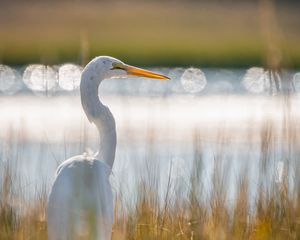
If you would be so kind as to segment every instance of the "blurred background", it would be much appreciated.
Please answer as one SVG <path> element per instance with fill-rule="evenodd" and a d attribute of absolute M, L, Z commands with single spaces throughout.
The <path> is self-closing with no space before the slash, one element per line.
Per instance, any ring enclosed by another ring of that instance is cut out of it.
<path fill-rule="evenodd" d="M 84 64 L 91 58 L 97 55 L 111 55 L 133 64 L 149 66 L 166 66 L 170 67 L 179 66 L 226 67 L 247 67 L 255 65 L 269 64 L 278 61 L 289 67 L 300 67 L 300 47 L 299 43 L 300 25 L 299 2 L 295 0 L 280 1 L 264 0 L 241 1 L 231 0 L 195 1 L 191 0 L 175 1 L 137 1 L 133 0 L 121 1 L 116 0 L 106 1 L 87 0 L 41 1 L 2 1 L 0 11 L 0 62 L 12 65 L 20 65 L 37 62 L 45 64 L 56 64 L 68 61 Z"/>

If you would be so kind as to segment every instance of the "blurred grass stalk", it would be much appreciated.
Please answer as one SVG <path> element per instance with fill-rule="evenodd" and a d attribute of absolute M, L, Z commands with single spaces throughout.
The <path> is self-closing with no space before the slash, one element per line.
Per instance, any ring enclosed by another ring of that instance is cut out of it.
<path fill-rule="evenodd" d="M 210 191 L 204 191 L 205 180 L 202 159 L 203 152 L 200 131 L 195 128 L 193 166 L 187 181 L 171 177 L 173 169 L 172 163 L 165 174 L 169 175 L 167 182 L 163 184 L 159 171 L 159 161 L 165 160 L 156 158 L 154 143 L 157 136 L 155 132 L 151 132 L 147 141 L 148 151 L 144 160 L 142 172 L 137 180 L 135 200 L 125 198 L 124 189 L 116 193 L 115 224 L 113 230 L 113 239 L 130 239 L 134 240 L 147 239 L 300 239 L 300 191 L 299 187 L 300 175 L 299 153 L 300 135 L 294 131 L 293 127 L 299 123 L 287 116 L 283 121 L 282 136 L 277 136 L 272 121 L 266 121 L 261 130 L 259 159 L 259 169 L 255 170 L 257 177 L 257 191 L 253 200 L 253 195 L 250 194 L 253 183 L 249 182 L 249 164 L 248 159 L 241 159 L 245 167 L 238 174 L 235 188 L 236 192 L 233 199 L 229 198 L 229 170 L 232 166 L 232 159 L 227 159 L 226 152 L 227 139 L 231 137 L 220 129 L 220 146 L 213 154 L 213 170 L 210 176 Z M 14 167 L 10 164 L 18 161 L 1 161 L 0 214 L 0 239 L 46 239 L 45 206 L 48 192 L 43 188 L 35 193 L 34 199 L 30 201 L 25 201 L 25 190 L 19 187 L 23 180 L 16 177 L 17 163 Z M 282 154 L 280 163 L 276 154 Z M 251 145 L 251 136 L 248 143 Z M 286 108 L 284 101 L 282 107 Z M 161 197 L 161 192 L 165 194 Z"/>
<path fill-rule="evenodd" d="M 222 141 L 219 151 L 214 153 L 214 167 L 211 176 L 211 188 L 208 193 L 203 190 L 204 179 L 202 175 L 203 170 L 202 159 L 202 151 L 200 138 L 196 133 L 194 148 L 194 162 L 187 187 L 189 192 L 186 196 L 182 191 L 177 182 L 167 182 L 166 196 L 161 204 L 158 195 L 160 183 L 151 184 L 154 179 L 158 180 L 157 171 L 152 171 L 150 175 L 152 180 L 149 180 L 149 173 L 140 183 L 138 187 L 138 199 L 134 207 L 124 210 L 125 214 L 116 215 L 117 220 L 114 229 L 114 236 L 123 236 L 123 239 L 300 239 L 300 220 L 299 175 L 300 165 L 298 159 L 299 135 L 283 127 L 283 134 L 288 142 L 288 149 L 286 149 L 275 134 L 273 123 L 268 121 L 261 128 L 261 145 L 259 157 L 259 167 L 256 171 L 257 175 L 258 192 L 255 193 L 255 200 L 251 207 L 251 197 L 250 190 L 249 173 L 247 159 L 242 159 L 245 169 L 238 173 L 236 185 L 237 190 L 233 202 L 228 203 L 229 180 L 228 171 L 232 162 L 225 159 L 226 154 L 225 150 L 226 140 Z M 282 161 L 278 162 L 274 155 L 282 150 Z M 117 198 L 119 203 L 125 200 Z M 227 137 L 220 135 L 223 139 Z"/>

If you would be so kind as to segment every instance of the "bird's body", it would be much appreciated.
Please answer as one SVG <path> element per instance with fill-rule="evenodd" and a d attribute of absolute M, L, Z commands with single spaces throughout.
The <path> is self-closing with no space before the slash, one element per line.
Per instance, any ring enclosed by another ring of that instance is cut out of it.
<path fill-rule="evenodd" d="M 48 233 L 49 240 L 67 240 L 84 239 L 107 240 L 111 239 L 111 232 L 113 221 L 113 199 L 112 192 L 109 180 L 109 176 L 114 163 L 116 146 L 116 130 L 114 118 L 108 107 L 102 104 L 98 96 L 98 88 L 102 80 L 117 77 L 125 77 L 129 75 L 141 76 L 162 79 L 168 79 L 165 76 L 127 65 L 114 58 L 103 56 L 94 59 L 86 66 L 82 73 L 80 86 L 81 100 L 82 106 L 90 122 L 94 123 L 98 129 L 100 138 L 99 153 L 95 156 L 82 155 L 73 157 L 63 162 L 57 169 L 55 180 L 51 189 L 48 201 L 47 213 Z"/>
<path fill-rule="evenodd" d="M 56 178 L 49 198 L 48 211 L 48 225 L 49 239 L 53 240 L 64 239 L 75 239 L 79 238 L 88 239 L 110 239 L 111 233 L 111 227 L 113 223 L 113 201 L 112 192 L 109 181 L 110 168 L 104 162 L 93 157 L 79 156 L 75 156 L 64 162 L 58 169 Z"/>

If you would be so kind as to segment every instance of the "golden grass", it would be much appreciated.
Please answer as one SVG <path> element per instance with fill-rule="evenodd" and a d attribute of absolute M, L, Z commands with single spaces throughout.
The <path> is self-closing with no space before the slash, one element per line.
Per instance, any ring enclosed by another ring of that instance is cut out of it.
<path fill-rule="evenodd" d="M 147 240 L 154 239 L 180 239 L 184 240 L 207 239 L 249 239 L 253 240 L 268 239 L 300 239 L 300 205 L 299 172 L 300 168 L 298 151 L 300 142 L 300 135 L 295 132 L 293 127 L 296 122 L 289 117 L 288 110 L 284 122 L 283 134 L 288 141 L 289 148 L 283 156 L 284 168 L 281 181 L 276 181 L 276 173 L 272 167 L 276 162 L 274 155 L 276 150 L 280 150 L 281 146 L 274 132 L 274 126 L 271 121 L 267 121 L 261 130 L 259 162 L 260 164 L 257 170 L 258 188 L 254 204 L 250 206 L 249 190 L 250 186 L 247 165 L 237 178 L 235 200 L 229 205 L 227 204 L 228 192 L 228 169 L 230 162 L 224 160 L 226 153 L 222 145 L 218 151 L 213 154 L 214 167 L 211 177 L 211 191 L 207 194 L 203 192 L 203 173 L 201 140 L 196 130 L 194 141 L 194 159 L 193 168 L 186 186 L 188 193 L 185 198 L 179 186 L 169 177 L 166 186 L 161 185 L 155 161 L 150 161 L 146 167 L 137 187 L 137 199 L 135 203 L 126 205 L 126 201 L 123 197 L 122 191 L 116 194 L 115 223 L 113 230 L 113 239 Z M 36 192 L 34 201 L 23 201 L 22 190 L 17 187 L 17 182 L 13 167 L 9 162 L 0 167 L 5 168 L 1 177 L 0 198 L 0 239 L 46 239 L 45 207 L 47 195 L 46 189 Z M 155 159 L 155 150 L 152 145 L 155 140 L 155 133 L 151 133 L 148 141 L 149 151 L 147 158 Z M 167 191 L 162 201 L 159 196 L 160 187 L 166 187 Z M 221 142 L 226 146 L 226 136 L 220 134 Z M 167 173 L 171 177 L 172 165 Z M 293 171 L 294 177 L 288 178 Z M 289 109 L 287 100 L 286 110 Z"/>
<path fill-rule="evenodd" d="M 201 139 L 201 133 L 198 128 L 194 130 L 193 149 L 193 165 L 183 189 L 177 181 L 171 178 L 172 163 L 167 172 L 168 178 L 163 186 L 159 174 L 159 166 L 157 162 L 165 159 L 157 159 L 154 144 L 159 137 L 158 133 L 150 130 L 147 142 L 148 150 L 145 157 L 145 163 L 136 188 L 136 202 L 129 204 L 122 189 L 116 193 L 115 206 L 115 223 L 113 229 L 113 239 L 117 240 L 126 239 L 132 240 L 171 239 L 193 240 L 202 239 L 247 239 L 251 240 L 278 239 L 300 239 L 300 169 L 299 154 L 300 144 L 299 119 L 293 118 L 291 107 L 291 97 L 287 95 L 281 95 L 272 98 L 278 103 L 279 110 L 284 112 L 281 128 L 269 119 L 265 119 L 260 130 L 259 144 L 259 153 L 257 157 L 260 164 L 256 170 L 257 183 L 257 190 L 253 204 L 249 193 L 253 184 L 249 181 L 248 157 L 240 160 L 245 162 L 244 167 L 238 174 L 234 187 L 237 191 L 233 200 L 228 204 L 229 178 L 228 174 L 231 162 L 226 153 L 226 147 L 231 136 L 225 129 L 219 129 L 219 146 L 210 159 L 214 164 L 210 178 L 211 188 L 209 192 L 204 192 L 203 144 L 205 140 Z M 17 171 L 18 156 L 23 150 L 24 139 L 19 138 L 15 156 L 10 151 L 9 147 L 13 142 L 11 135 L 6 140 L 8 148 L 0 151 L 8 151 L 8 156 L 17 158 L 12 161 L 0 161 L 0 239 L 40 239 L 47 239 L 47 226 L 45 220 L 45 210 L 48 191 L 45 186 L 39 189 L 30 201 L 25 200 L 24 190 L 21 186 L 22 180 L 18 178 Z M 245 137 L 245 143 L 251 147 L 253 135 L 257 137 L 256 128 L 249 128 L 249 136 Z M 278 162 L 280 158 L 284 164 L 280 180 L 278 180 L 278 173 L 274 167 Z M 162 187 L 166 189 L 162 200 L 159 193 Z M 279 159 L 276 155 L 281 154 Z"/>

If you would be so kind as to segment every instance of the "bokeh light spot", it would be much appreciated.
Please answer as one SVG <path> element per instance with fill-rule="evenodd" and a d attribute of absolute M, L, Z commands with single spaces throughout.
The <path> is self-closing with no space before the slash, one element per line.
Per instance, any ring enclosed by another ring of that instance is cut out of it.
<path fill-rule="evenodd" d="M 257 94 L 266 92 L 266 90 L 270 87 L 266 85 L 270 84 L 269 83 L 266 78 L 266 74 L 263 68 L 253 67 L 249 69 L 248 69 L 244 77 L 243 78 L 242 83 L 246 90 L 252 93 L 256 93 Z"/>
<path fill-rule="evenodd" d="M 181 77 L 181 83 L 185 91 L 189 92 L 190 93 L 197 93 L 203 90 L 207 83 L 207 81 L 205 75 L 200 69 L 194 68 L 189 68 L 185 70 Z"/>
<path fill-rule="evenodd" d="M 17 71 L 13 69 L 8 66 L 4 65 L 0 65 L 0 92 L 4 93 L 6 95 L 11 95 L 22 89 L 22 83 L 21 78 Z"/>
<path fill-rule="evenodd" d="M 55 70 L 52 67 L 39 64 L 34 64 L 36 65 L 29 65 L 25 70 L 23 76 L 23 81 L 29 89 L 30 89 L 36 93 L 41 92 L 54 92 L 57 86 L 57 74 Z"/>
<path fill-rule="evenodd" d="M 300 92 L 300 72 L 296 73 L 293 77 L 293 84 L 296 91 L 296 92 Z"/>
<path fill-rule="evenodd" d="M 70 91 L 77 89 L 79 87 L 82 69 L 81 67 L 74 64 L 63 64 L 59 69 L 59 74 L 58 72 L 59 78 L 59 87 L 65 90 Z"/>

